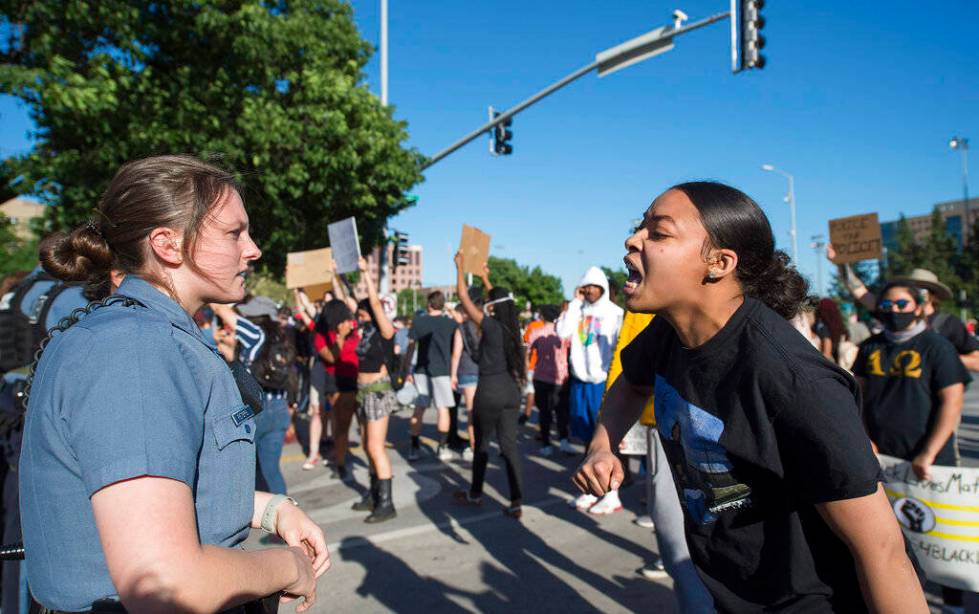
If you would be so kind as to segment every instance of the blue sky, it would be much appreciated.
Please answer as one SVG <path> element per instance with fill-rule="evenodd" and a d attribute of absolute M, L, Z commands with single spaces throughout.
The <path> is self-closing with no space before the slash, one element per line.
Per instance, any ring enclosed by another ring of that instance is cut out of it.
<path fill-rule="evenodd" d="M 654 197 L 674 183 L 703 177 L 732 183 L 754 197 L 768 213 L 781 248 L 790 249 L 786 180 L 759 167 L 768 162 L 795 174 L 801 271 L 814 279 L 817 259 L 809 245 L 811 234 L 826 233 L 829 218 L 876 211 L 885 219 L 928 212 L 935 202 L 961 198 L 961 174 L 958 154 L 947 149 L 952 135 L 971 137 L 979 157 L 979 2 L 920 3 L 907 0 L 885 3 L 771 2 L 765 7 L 768 67 L 732 76 L 727 22 L 677 38 L 675 50 L 602 79 L 590 74 L 515 118 L 512 157 L 490 157 L 482 138 L 428 169 L 425 182 L 416 188 L 420 204 L 390 222 L 425 248 L 425 284 L 448 283 L 452 278 L 452 259 L 462 223 L 474 224 L 493 235 L 493 254 L 540 266 L 562 278 L 567 294 L 590 264 L 619 266 L 627 230 Z M 408 121 L 412 145 L 427 154 L 435 153 L 485 121 L 487 104 L 505 109 L 592 60 L 595 53 L 670 21 L 671 9 L 681 7 L 693 20 L 727 9 L 727 0 L 688 0 L 682 4 L 645 1 L 479 2 L 390 0 L 390 99 L 397 117 Z M 25 112 L 9 98 L 0 100 L 0 156 L 29 147 Z M 353 0 L 355 17 L 364 37 L 375 44 L 379 38 L 379 0 Z M 368 86 L 379 91 L 377 57 L 367 67 Z"/>

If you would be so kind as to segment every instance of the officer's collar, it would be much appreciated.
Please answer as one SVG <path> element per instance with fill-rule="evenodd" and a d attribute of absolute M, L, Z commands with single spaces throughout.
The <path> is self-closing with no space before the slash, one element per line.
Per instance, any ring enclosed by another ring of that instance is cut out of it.
<path fill-rule="evenodd" d="M 204 343 L 203 335 L 191 316 L 174 300 L 145 280 L 135 274 L 127 274 L 116 294 L 130 297 L 139 301 L 147 307 L 165 315 L 172 325 L 198 338 Z"/>

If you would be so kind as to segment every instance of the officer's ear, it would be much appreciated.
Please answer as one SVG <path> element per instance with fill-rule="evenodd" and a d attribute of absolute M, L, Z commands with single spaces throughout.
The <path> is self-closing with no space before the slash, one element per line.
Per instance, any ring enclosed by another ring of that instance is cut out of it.
<path fill-rule="evenodd" d="M 181 233 L 171 228 L 165 227 L 158 227 L 151 231 L 149 237 L 149 245 L 151 250 L 155 256 L 166 264 L 172 266 L 180 266 L 183 262 L 183 253 L 181 248 L 183 237 Z"/>

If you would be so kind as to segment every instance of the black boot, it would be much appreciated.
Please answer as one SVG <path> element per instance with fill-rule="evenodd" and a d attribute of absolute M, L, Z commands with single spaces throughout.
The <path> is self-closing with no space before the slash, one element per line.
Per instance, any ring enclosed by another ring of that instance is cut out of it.
<path fill-rule="evenodd" d="M 372 513 L 364 519 L 366 523 L 377 523 L 392 519 L 396 516 L 396 511 L 393 504 L 392 495 L 392 485 L 390 477 L 389 479 L 379 479 L 378 482 L 377 496 Z"/>
<path fill-rule="evenodd" d="M 373 472 L 370 476 L 370 488 L 363 496 L 361 500 L 353 504 L 351 508 L 354 511 L 372 511 L 374 508 L 374 502 L 377 496 L 378 482 L 377 476 Z"/>

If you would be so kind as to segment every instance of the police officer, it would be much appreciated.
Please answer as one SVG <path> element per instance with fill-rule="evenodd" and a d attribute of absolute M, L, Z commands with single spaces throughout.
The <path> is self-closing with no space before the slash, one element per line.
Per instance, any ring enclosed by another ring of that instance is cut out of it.
<path fill-rule="evenodd" d="M 254 491 L 255 407 L 246 404 L 228 365 L 206 341 L 190 316 L 206 302 L 239 302 L 244 296 L 244 274 L 260 252 L 248 233 L 248 218 L 232 175 L 188 156 L 161 156 L 128 163 L 120 169 L 100 202 L 98 221 L 42 243 L 42 264 L 54 277 L 105 287 L 112 269 L 127 275 L 110 304 L 92 311 L 52 340 L 43 353 L 30 392 L 20 475 L 25 545 L 32 594 L 43 607 L 56 611 L 239 611 L 250 602 L 282 592 L 284 600 L 304 597 L 296 611 L 308 610 L 316 599 L 316 579 L 330 567 L 323 532 L 289 498 Z M 250 552 L 238 548 L 253 527 L 284 538 L 289 547 Z"/>

